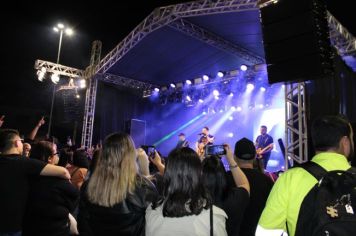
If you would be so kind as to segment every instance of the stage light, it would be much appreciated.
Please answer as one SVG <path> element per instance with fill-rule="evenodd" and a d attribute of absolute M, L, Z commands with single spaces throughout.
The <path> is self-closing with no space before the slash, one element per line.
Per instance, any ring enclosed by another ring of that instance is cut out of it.
<path fill-rule="evenodd" d="M 220 113 L 223 113 L 225 111 L 222 109 L 220 109 Z"/>
<path fill-rule="evenodd" d="M 236 109 L 236 107 L 232 106 L 231 109 L 231 111 L 235 111 Z"/>
<path fill-rule="evenodd" d="M 241 71 L 246 71 L 248 69 L 246 65 L 244 65 L 244 64 L 240 66 Z"/>
<path fill-rule="evenodd" d="M 54 84 L 57 84 L 58 83 L 60 79 L 58 74 L 54 73 L 51 75 L 51 79 Z"/>
<path fill-rule="evenodd" d="M 212 113 L 215 114 L 216 113 L 215 109 L 212 109 Z"/>
<path fill-rule="evenodd" d="M 250 83 L 248 83 L 247 86 L 247 91 L 250 92 L 254 90 L 254 85 Z"/>
<path fill-rule="evenodd" d="M 154 88 L 155 93 L 156 92 L 159 92 L 160 90 L 160 89 L 156 87 L 157 88 Z"/>
<path fill-rule="evenodd" d="M 73 34 L 73 30 L 71 28 L 67 28 L 65 31 L 65 33 L 69 36 L 71 36 Z"/>
<path fill-rule="evenodd" d="M 285 87 L 284 83 L 282 86 L 283 90 Z"/>
<path fill-rule="evenodd" d="M 192 81 L 190 80 L 186 80 L 186 84 L 189 85 L 193 84 L 192 83 Z"/>
<path fill-rule="evenodd" d="M 231 97 L 235 96 L 234 95 L 232 92 L 228 95 Z"/>
<path fill-rule="evenodd" d="M 203 75 L 203 79 L 204 81 L 208 81 L 209 80 L 209 76 L 205 75 Z"/>
<path fill-rule="evenodd" d="M 230 115 L 228 119 L 231 121 L 233 120 L 233 117 L 231 116 Z"/>
<path fill-rule="evenodd" d="M 260 90 L 261 92 L 265 92 L 266 90 L 266 88 L 265 87 L 261 87 Z"/>
<path fill-rule="evenodd" d="M 260 109 L 263 109 L 264 107 L 263 103 L 262 105 L 261 103 L 259 106 Z"/>
<path fill-rule="evenodd" d="M 64 29 L 64 25 L 62 23 L 58 23 L 57 26 L 59 29 Z"/>
<path fill-rule="evenodd" d="M 219 96 L 219 91 L 217 90 L 213 90 L 213 95 L 215 96 Z"/>
<path fill-rule="evenodd" d="M 40 71 L 39 69 L 37 72 L 38 78 L 38 80 L 42 82 L 44 78 L 46 72 L 46 68 L 44 67 L 42 67 Z"/>
<path fill-rule="evenodd" d="M 235 135 L 233 133 L 229 133 L 228 136 L 229 137 L 231 138 Z"/>
<path fill-rule="evenodd" d="M 53 29 L 55 32 L 59 32 L 59 29 L 57 27 L 53 27 Z"/>
<path fill-rule="evenodd" d="M 200 102 L 198 103 L 203 103 L 205 101 L 202 99 L 197 100 Z"/>
<path fill-rule="evenodd" d="M 205 115 L 208 113 L 205 111 L 204 110 L 202 114 Z"/>
<path fill-rule="evenodd" d="M 76 98 L 79 99 L 80 97 L 80 95 L 78 94 L 76 94 Z"/>
<path fill-rule="evenodd" d="M 236 111 L 237 110 L 239 112 L 243 111 L 242 110 L 242 108 L 241 107 L 237 107 Z"/>
<path fill-rule="evenodd" d="M 177 86 L 175 84 L 171 83 L 170 86 L 171 88 L 175 88 Z"/>
<path fill-rule="evenodd" d="M 218 78 L 219 77 L 220 78 L 224 77 L 224 73 L 220 71 L 217 73 Z"/>
<path fill-rule="evenodd" d="M 79 85 L 79 87 L 83 89 L 84 88 L 86 88 L 86 80 L 85 79 L 81 79 Z"/>
<path fill-rule="evenodd" d="M 217 100 L 219 100 L 219 97 L 217 96 L 213 97 Z"/>
<path fill-rule="evenodd" d="M 187 101 L 191 102 L 192 101 L 190 96 L 188 95 L 187 94 L 186 99 Z"/>

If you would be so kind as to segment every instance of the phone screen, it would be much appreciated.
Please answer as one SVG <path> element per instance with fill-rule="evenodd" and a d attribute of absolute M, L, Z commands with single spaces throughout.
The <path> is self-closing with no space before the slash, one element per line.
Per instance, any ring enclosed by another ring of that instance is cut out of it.
<path fill-rule="evenodd" d="M 225 148 L 224 150 L 224 145 L 207 145 L 206 148 L 206 155 L 225 155 L 226 153 Z"/>

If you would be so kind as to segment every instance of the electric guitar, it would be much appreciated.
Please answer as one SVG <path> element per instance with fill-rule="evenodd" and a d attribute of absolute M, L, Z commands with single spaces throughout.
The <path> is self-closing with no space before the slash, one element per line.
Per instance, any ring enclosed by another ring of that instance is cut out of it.
<path fill-rule="evenodd" d="M 258 148 L 256 151 L 257 157 L 258 159 L 262 159 L 263 158 L 263 154 L 269 149 L 271 149 L 272 151 L 273 144 L 271 144 L 269 145 L 262 149 L 263 148 Z"/>

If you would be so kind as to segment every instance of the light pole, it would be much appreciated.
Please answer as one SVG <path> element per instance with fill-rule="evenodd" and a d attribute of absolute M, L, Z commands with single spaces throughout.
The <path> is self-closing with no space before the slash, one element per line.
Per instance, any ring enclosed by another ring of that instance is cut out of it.
<path fill-rule="evenodd" d="M 56 27 L 53 28 L 54 31 L 59 33 L 60 34 L 59 41 L 57 59 L 56 64 L 59 64 L 60 55 L 62 43 L 63 33 L 64 33 L 69 36 L 70 36 L 73 34 L 73 30 L 70 28 L 66 28 L 63 24 L 59 23 L 58 23 Z M 53 112 L 55 97 L 56 88 L 56 84 L 59 80 L 59 76 L 57 74 L 53 74 L 51 77 L 52 82 L 54 83 L 53 85 L 53 89 L 51 105 L 49 121 L 47 136 L 50 137 L 51 131 L 52 122 Z"/>

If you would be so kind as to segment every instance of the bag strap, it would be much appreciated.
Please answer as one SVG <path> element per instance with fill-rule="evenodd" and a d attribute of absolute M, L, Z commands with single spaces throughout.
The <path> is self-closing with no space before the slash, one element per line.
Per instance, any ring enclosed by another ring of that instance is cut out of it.
<path fill-rule="evenodd" d="M 210 236 L 213 236 L 213 206 L 211 203 L 210 210 Z"/>
<path fill-rule="evenodd" d="M 81 167 L 77 167 L 70 175 L 71 175 L 72 178 L 73 176 L 80 168 Z"/>
<path fill-rule="evenodd" d="M 321 179 L 322 179 L 325 174 L 327 174 L 327 171 L 322 167 L 316 163 L 311 161 L 307 163 L 306 163 L 300 166 L 308 172 L 319 181 Z"/>

